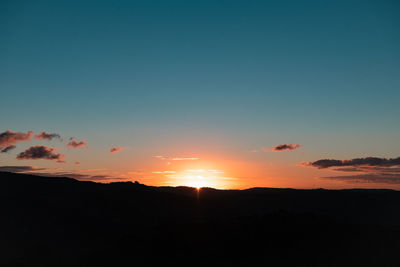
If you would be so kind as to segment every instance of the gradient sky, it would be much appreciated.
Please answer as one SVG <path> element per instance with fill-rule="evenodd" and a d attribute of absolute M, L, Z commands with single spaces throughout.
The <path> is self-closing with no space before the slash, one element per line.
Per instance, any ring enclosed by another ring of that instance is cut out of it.
<path fill-rule="evenodd" d="M 0 133 L 9 129 L 14 132 L 41 131 L 60 134 L 64 140 L 34 140 L 16 144 L 16 149 L 0 155 L 0 166 L 35 166 L 48 172 L 100 175 L 138 181 L 151 185 L 176 185 L 209 186 L 222 188 L 277 187 L 313 188 L 317 187 L 334 188 L 368 187 L 400 189 L 400 173 L 396 164 L 378 172 L 369 170 L 344 171 L 302 165 L 322 159 L 346 160 L 365 157 L 396 158 L 400 156 L 400 3 L 395 1 L 203 1 L 0 1 L 0 86 L 1 90 Z M 58 153 L 66 154 L 64 164 L 52 160 L 18 160 L 15 156 L 34 145 L 43 145 L 58 149 Z M 291 151 L 273 152 L 270 148 L 280 144 L 301 144 L 300 148 Z M 84 140 L 88 144 L 77 149 L 65 147 L 71 137 L 78 141 Z M 110 149 L 118 146 L 124 149 L 117 153 L 109 153 Z M 379 179 L 384 172 L 391 172 L 390 179 Z"/>

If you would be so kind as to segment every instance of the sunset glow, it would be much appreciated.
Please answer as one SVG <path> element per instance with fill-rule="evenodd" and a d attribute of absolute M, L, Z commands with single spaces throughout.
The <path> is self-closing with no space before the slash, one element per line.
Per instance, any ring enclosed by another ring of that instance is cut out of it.
<path fill-rule="evenodd" d="M 125 266 L 244 266 L 248 267 L 269 266 L 399 266 L 400 243 L 400 0 L 287 0 L 283 1 L 215 0 L 103 0 L 99 1 L 73 0 L 1 0 L 0 5 L 0 189 L 1 208 L 0 229 L 1 266 L 60 266 L 114 267 Z"/>
<path fill-rule="evenodd" d="M 327 6 L 295 0 L 289 4 L 267 1 L 223 3 L 212 1 L 107 1 L 99 3 L 66 1 L 63 5 L 44 0 L 42 4 L 6 1 L 0 12 L 6 23 L 0 29 L 3 41 L 0 46 L 1 93 L 0 120 L 0 170 L 55 176 L 67 176 L 80 180 L 104 183 L 137 181 L 152 186 L 184 186 L 244 189 L 254 187 L 337 188 L 383 188 L 400 189 L 399 168 L 400 99 L 398 18 L 394 1 L 377 1 L 366 4 L 333 3 Z"/>

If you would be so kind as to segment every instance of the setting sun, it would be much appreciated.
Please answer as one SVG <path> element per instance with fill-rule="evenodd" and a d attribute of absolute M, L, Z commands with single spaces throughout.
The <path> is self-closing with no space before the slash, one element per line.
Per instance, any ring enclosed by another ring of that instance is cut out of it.
<path fill-rule="evenodd" d="M 202 188 L 203 187 L 211 187 L 212 185 L 212 181 L 210 181 L 210 178 L 205 177 L 201 175 L 186 175 L 182 178 L 187 181 L 183 183 L 187 185 L 187 186 L 194 187 L 198 189 Z"/>
<path fill-rule="evenodd" d="M 225 177 L 225 172 L 221 170 L 211 169 L 186 169 L 179 171 L 169 170 L 159 171 L 155 171 L 152 173 L 164 180 L 164 184 L 171 186 L 185 186 L 194 187 L 199 189 L 203 187 L 210 187 L 223 189 L 226 188 L 231 188 L 234 186 L 233 181 L 236 178 Z"/>

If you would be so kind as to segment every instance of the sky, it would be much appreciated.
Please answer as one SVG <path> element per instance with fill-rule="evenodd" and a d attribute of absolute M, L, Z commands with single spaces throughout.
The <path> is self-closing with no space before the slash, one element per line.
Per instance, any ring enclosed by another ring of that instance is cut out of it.
<path fill-rule="evenodd" d="M 306 188 L 385 188 L 400 189 L 400 18 L 399 1 L 219 1 L 5 1 L 0 2 L 0 170 L 68 176 L 101 182 L 134 181 L 157 186 L 207 186 L 221 188 L 277 187 Z"/>

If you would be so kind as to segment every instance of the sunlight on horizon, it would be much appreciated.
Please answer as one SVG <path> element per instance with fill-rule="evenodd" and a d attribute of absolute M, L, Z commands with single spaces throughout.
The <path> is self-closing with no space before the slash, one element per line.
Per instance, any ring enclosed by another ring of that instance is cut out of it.
<path fill-rule="evenodd" d="M 199 189 L 204 187 L 208 187 L 222 189 L 226 189 L 230 188 L 234 185 L 233 181 L 235 178 L 219 176 L 225 172 L 221 170 L 193 169 L 188 169 L 180 172 L 169 171 L 155 172 L 159 174 L 163 174 L 167 181 L 165 181 L 165 184 L 171 186 L 186 186 L 193 187 Z"/>

